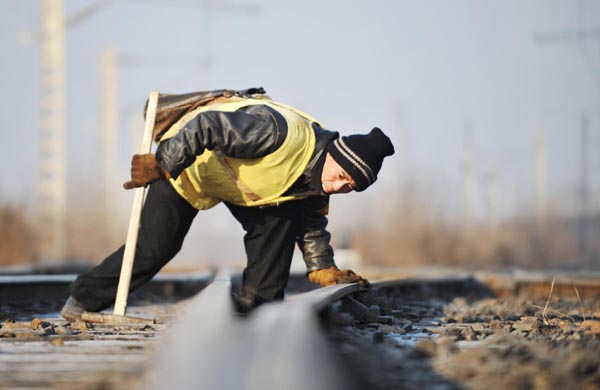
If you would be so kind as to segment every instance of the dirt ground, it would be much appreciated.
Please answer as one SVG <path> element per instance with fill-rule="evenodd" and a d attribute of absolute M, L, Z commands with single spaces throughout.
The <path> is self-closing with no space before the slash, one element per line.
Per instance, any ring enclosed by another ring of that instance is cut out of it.
<path fill-rule="evenodd" d="M 346 301 L 335 306 L 324 318 L 329 337 L 342 360 L 350 367 L 361 387 L 377 389 L 600 389 L 600 296 L 583 298 L 580 304 L 578 298 L 547 297 L 532 300 L 525 296 L 516 296 L 505 298 L 494 297 L 489 294 L 478 295 L 424 291 L 418 292 L 384 291 L 372 291 L 368 297 L 356 297 L 363 309 Z"/>
<path fill-rule="evenodd" d="M 142 375 L 155 353 L 161 333 L 182 308 L 185 302 L 141 305 L 128 307 L 128 315 L 146 318 L 153 318 L 158 322 L 153 325 L 124 325 L 114 326 L 98 324 L 90 324 L 78 321 L 71 323 L 61 318 L 58 312 L 64 302 L 40 302 L 26 305 L 8 304 L 0 306 L 0 389 L 55 389 L 59 390 L 80 389 L 128 390 L 141 388 Z"/>

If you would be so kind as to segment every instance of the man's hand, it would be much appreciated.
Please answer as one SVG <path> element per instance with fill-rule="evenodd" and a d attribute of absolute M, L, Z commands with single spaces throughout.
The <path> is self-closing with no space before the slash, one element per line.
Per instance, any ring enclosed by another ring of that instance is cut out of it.
<path fill-rule="evenodd" d="M 329 267 L 331 268 L 322 269 L 310 272 L 308 275 L 309 280 L 324 287 L 330 285 L 348 283 L 356 283 L 363 287 L 370 287 L 370 283 L 365 279 L 351 270 L 340 270 L 336 267 Z"/>
<path fill-rule="evenodd" d="M 152 183 L 161 179 L 170 178 L 170 176 L 168 172 L 158 164 L 153 154 L 135 154 L 132 159 L 131 166 L 131 180 L 124 183 L 123 186 L 126 189 L 131 189 L 139 187 L 144 187 L 151 183 Z"/>

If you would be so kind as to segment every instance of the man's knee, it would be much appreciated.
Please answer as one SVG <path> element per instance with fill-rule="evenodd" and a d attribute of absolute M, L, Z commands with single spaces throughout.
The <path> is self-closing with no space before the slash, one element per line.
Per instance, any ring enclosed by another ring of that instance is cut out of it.
<path fill-rule="evenodd" d="M 136 258 L 139 257 L 146 259 L 146 264 L 153 264 L 162 265 L 174 258 L 181 248 L 182 244 L 178 242 L 174 242 L 167 240 L 163 240 L 156 238 L 153 240 L 146 240 L 142 245 L 138 244 Z"/>

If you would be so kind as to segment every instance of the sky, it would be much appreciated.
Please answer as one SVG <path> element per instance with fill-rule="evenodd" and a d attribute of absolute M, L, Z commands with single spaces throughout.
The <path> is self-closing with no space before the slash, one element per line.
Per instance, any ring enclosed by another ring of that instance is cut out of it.
<path fill-rule="evenodd" d="M 74 15 L 94 4 L 100 4 L 91 15 L 67 27 L 66 47 L 67 75 L 67 180 L 70 207 L 93 208 L 102 189 L 102 155 L 100 132 L 100 54 L 109 46 L 118 52 L 119 152 L 115 181 L 126 181 L 131 153 L 136 152 L 143 127 L 141 111 L 150 90 L 179 93 L 201 90 L 263 86 L 272 98 L 299 108 L 321 121 L 327 128 L 346 134 L 367 132 L 376 125 L 385 131 L 395 144 L 396 154 L 386 160 L 376 184 L 367 192 L 335 198 L 332 202 L 331 229 L 340 231 L 368 215 L 386 219 L 385 205 L 402 197 L 408 188 L 443 218 L 451 220 L 460 216 L 464 207 L 462 158 L 466 144 L 472 149 L 476 184 L 474 192 L 477 217 L 486 218 L 490 178 L 495 177 L 494 187 L 501 219 L 531 214 L 534 207 L 533 165 L 534 131 L 541 131 L 546 147 L 546 191 L 549 203 L 563 214 L 577 213 L 581 164 L 581 118 L 584 112 L 590 119 L 588 178 L 592 194 L 592 209 L 600 210 L 600 3 L 588 0 L 453 0 L 392 1 L 316 0 L 292 1 L 272 0 L 193 1 L 189 0 L 117 0 L 101 2 L 89 0 L 66 0 L 66 15 Z M 19 205 L 28 209 L 35 207 L 39 82 L 39 45 L 34 38 L 40 22 L 40 2 L 0 0 L 0 49 L 4 54 L 0 64 L 0 126 L 4 167 L 0 171 L 0 204 Z M 225 243 L 222 232 L 237 228 L 222 206 L 196 218 L 208 221 L 193 234 Z M 115 208 L 126 222 L 131 196 L 115 185 Z M 236 246 L 231 257 L 239 256 L 243 248 Z M 579 32 L 580 39 L 564 39 Z"/>

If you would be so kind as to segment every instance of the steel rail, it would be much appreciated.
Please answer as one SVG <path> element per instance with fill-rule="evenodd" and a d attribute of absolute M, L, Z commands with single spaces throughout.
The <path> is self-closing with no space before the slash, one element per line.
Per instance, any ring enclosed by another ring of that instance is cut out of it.
<path fill-rule="evenodd" d="M 235 314 L 231 296 L 231 282 L 229 276 L 220 273 L 215 281 L 190 301 L 187 311 L 167 333 L 157 354 L 154 366 L 149 372 L 144 388 L 155 389 L 175 388 L 181 390 L 202 388 L 213 389 L 334 389 L 352 389 L 354 385 L 343 378 L 338 360 L 320 331 L 317 312 L 342 297 L 358 291 L 358 285 L 337 285 L 298 295 L 289 300 L 263 305 L 245 318 Z"/>
<path fill-rule="evenodd" d="M 73 274 L 35 275 L 0 275 L 0 305 L 21 303 L 28 304 L 38 302 L 57 301 L 64 302 L 69 294 L 68 287 L 75 280 L 77 275 Z M 131 299 L 134 301 L 147 298 L 148 296 L 185 298 L 193 296 L 212 281 L 214 274 L 210 272 L 199 272 L 190 274 L 158 274 L 148 283 L 131 294 Z"/>

